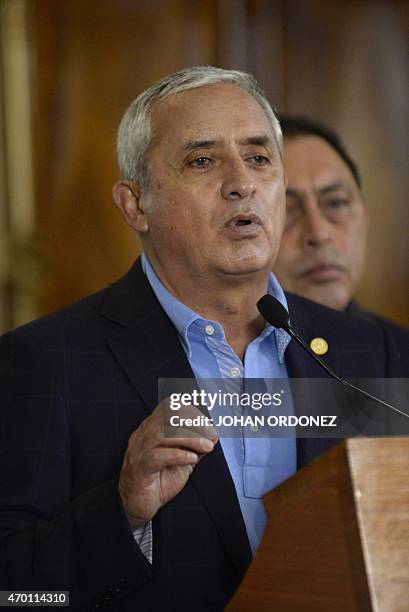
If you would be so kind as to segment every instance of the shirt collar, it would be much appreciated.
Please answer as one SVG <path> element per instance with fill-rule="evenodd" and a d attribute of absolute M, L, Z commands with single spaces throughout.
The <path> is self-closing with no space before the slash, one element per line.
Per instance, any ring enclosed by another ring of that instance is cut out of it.
<path fill-rule="evenodd" d="M 173 295 L 168 290 L 160 280 L 153 268 L 146 254 L 142 252 L 141 257 L 141 262 L 142 268 L 159 302 L 176 329 L 181 339 L 184 349 L 190 359 L 191 355 L 191 348 L 188 336 L 189 329 L 195 321 L 207 321 L 202 317 L 180 301 Z M 262 335 L 265 337 L 274 331 L 278 358 L 280 364 L 284 363 L 284 354 L 289 342 L 291 338 L 284 330 L 275 328 L 268 323 Z M 271 272 L 269 278 L 268 287 L 267 292 L 278 300 L 288 312 L 288 303 L 284 292 L 275 275 Z M 221 325 L 214 321 L 209 321 L 212 325 L 219 326 Z"/>
<path fill-rule="evenodd" d="M 200 316 L 170 293 L 160 280 L 153 268 L 147 256 L 142 251 L 141 258 L 141 262 L 142 268 L 159 302 L 176 329 L 180 337 L 185 350 L 190 358 L 191 352 L 190 344 L 188 338 L 188 330 L 192 323 L 201 318 Z"/>

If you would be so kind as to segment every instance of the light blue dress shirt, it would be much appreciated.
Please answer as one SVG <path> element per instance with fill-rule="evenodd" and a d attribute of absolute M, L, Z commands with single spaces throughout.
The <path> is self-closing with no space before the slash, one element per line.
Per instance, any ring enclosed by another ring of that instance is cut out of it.
<path fill-rule="evenodd" d="M 158 300 L 175 327 L 196 379 L 247 379 L 251 378 L 268 379 L 287 379 L 288 375 L 284 359 L 284 352 L 291 338 L 287 333 L 267 324 L 263 332 L 248 345 L 242 362 L 227 342 L 222 325 L 216 321 L 205 319 L 182 303 L 166 289 L 157 276 L 145 254 L 142 254 L 142 267 Z M 253 554 L 258 546 L 266 524 L 266 515 L 261 498 L 268 491 L 296 472 L 296 438 L 275 438 L 267 436 L 259 437 L 247 436 L 244 427 L 242 433 L 233 437 L 222 437 L 220 441 L 235 487 Z M 275 276 L 271 272 L 267 292 L 276 297 L 288 311 L 288 307 L 285 295 Z"/>

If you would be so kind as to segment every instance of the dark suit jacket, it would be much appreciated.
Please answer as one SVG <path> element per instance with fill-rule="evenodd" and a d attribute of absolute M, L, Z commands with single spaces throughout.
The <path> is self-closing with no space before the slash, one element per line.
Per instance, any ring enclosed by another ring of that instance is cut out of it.
<path fill-rule="evenodd" d="M 239 582 L 252 557 L 233 483 L 220 446 L 198 464 L 184 489 L 158 512 L 153 521 L 153 567 L 148 563 L 134 541 L 117 492 L 117 480 L 129 436 L 157 405 L 157 378 L 194 378 L 175 330 L 156 299 L 138 263 L 117 284 L 64 309 L 4 335 L 0 343 L 0 424 L 1 446 L 0 477 L 0 525 L 1 545 L 0 588 L 70 589 L 74 609 L 85 610 L 101 607 L 122 612 L 152 610 L 209 612 L 222 609 Z M 341 314 L 295 296 L 288 296 L 292 323 L 308 341 L 317 334 L 327 339 L 331 348 L 326 359 L 341 376 L 381 377 L 394 374 L 394 358 L 383 331 L 370 323 L 349 321 Z M 324 373 L 291 341 L 285 355 L 290 376 L 319 377 Z M 337 440 L 300 440 L 298 446 L 298 462 L 301 467 Z"/>
<path fill-rule="evenodd" d="M 390 320 L 365 309 L 353 301 L 348 306 L 345 313 L 357 320 L 364 320 L 373 322 L 382 327 L 391 347 L 393 348 L 397 360 L 400 365 L 401 375 L 406 378 L 409 378 L 409 330 L 404 328 Z"/>

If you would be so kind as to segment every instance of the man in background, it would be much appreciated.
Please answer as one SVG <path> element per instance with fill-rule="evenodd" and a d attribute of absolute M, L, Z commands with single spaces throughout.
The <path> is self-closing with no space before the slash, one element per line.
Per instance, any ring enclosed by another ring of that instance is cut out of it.
<path fill-rule="evenodd" d="M 409 376 L 409 335 L 407 331 L 390 321 L 363 309 L 355 302 L 354 297 L 364 276 L 368 221 L 368 209 L 362 193 L 360 172 L 338 135 L 328 126 L 305 117 L 280 115 L 280 122 L 284 139 L 284 165 L 288 180 L 286 195 L 286 221 L 278 258 L 274 270 L 285 289 L 357 318 L 373 320 L 383 328 L 385 333 L 392 336 L 399 353 L 404 376 Z"/>

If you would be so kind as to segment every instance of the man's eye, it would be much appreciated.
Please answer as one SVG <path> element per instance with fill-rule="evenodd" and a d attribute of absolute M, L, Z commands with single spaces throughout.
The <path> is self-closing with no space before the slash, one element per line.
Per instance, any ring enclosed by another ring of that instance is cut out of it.
<path fill-rule="evenodd" d="M 207 157 L 202 156 L 192 160 L 189 164 L 190 166 L 195 167 L 202 168 L 206 167 L 210 164 L 211 160 Z"/>
<path fill-rule="evenodd" d="M 266 165 L 270 163 L 270 161 L 266 156 L 262 155 L 256 155 L 251 158 L 250 159 L 254 161 L 256 165 Z"/>
<path fill-rule="evenodd" d="M 349 201 L 347 199 L 343 198 L 333 198 L 328 201 L 327 202 L 327 207 L 333 210 L 337 210 L 348 206 L 349 205 Z"/>

